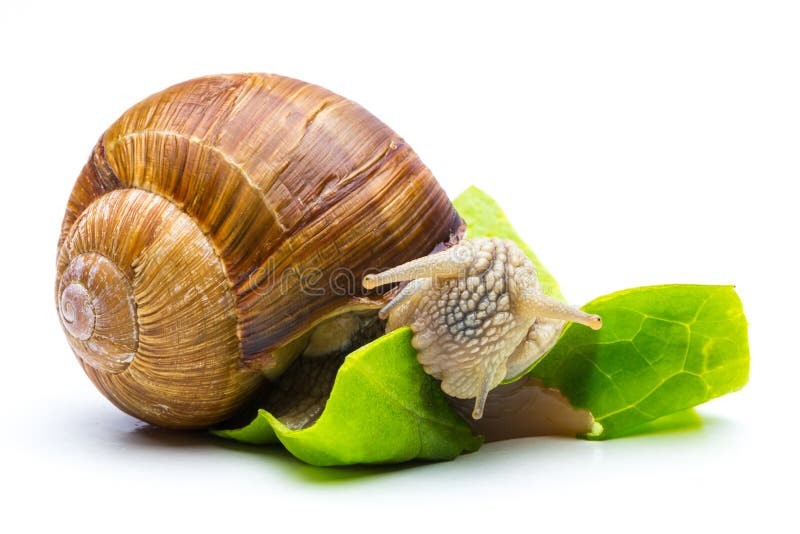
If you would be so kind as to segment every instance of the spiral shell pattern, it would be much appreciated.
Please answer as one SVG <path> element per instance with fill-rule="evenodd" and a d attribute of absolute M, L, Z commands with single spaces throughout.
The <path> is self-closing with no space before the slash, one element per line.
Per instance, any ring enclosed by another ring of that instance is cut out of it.
<path fill-rule="evenodd" d="M 358 292 L 364 272 L 386 268 L 427 254 L 463 234 L 463 223 L 427 168 L 399 136 L 360 106 L 317 86 L 274 75 L 244 74 L 201 78 L 179 84 L 146 99 L 123 114 L 102 136 L 70 195 L 59 242 L 56 296 L 58 313 L 68 341 L 92 381 L 119 408 L 146 421 L 168 427 L 205 427 L 228 417 L 249 398 L 262 379 L 259 371 L 276 365 L 275 352 L 326 319 L 349 310 L 380 308 L 382 296 Z M 307 273 L 319 284 L 309 289 Z M 332 284 L 341 273 L 346 283 Z"/>

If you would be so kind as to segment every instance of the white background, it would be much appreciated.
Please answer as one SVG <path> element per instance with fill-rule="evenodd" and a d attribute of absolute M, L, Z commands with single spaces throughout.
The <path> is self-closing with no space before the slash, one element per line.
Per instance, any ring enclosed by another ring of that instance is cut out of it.
<path fill-rule="evenodd" d="M 797 383 L 797 182 L 800 175 L 800 18 L 793 2 L 627 2 L 459 3 L 374 2 L 362 3 L 210 3 L 127 2 L 88 6 L 3 2 L 0 12 L 2 204 L 2 358 L 1 521 L 9 532 L 47 526 L 62 529 L 156 531 L 168 526 L 217 531 L 274 531 L 294 527 L 419 531 L 436 523 L 440 532 L 564 529 L 631 532 L 724 530 L 796 531 L 798 462 Z M 58 324 L 52 297 L 57 236 L 70 188 L 100 133 L 131 104 L 164 87 L 198 75 L 237 71 L 275 72 L 318 83 L 361 103 L 407 139 L 452 196 L 474 183 L 493 195 L 576 304 L 625 287 L 671 282 L 736 283 L 750 321 L 752 380 L 744 390 L 701 407 L 706 424 L 691 430 L 598 443 L 546 438 L 497 443 L 452 462 L 392 468 L 316 469 L 275 450 L 255 451 L 196 435 L 171 434 L 148 427 L 115 410 L 92 386 L 75 362 Z"/>

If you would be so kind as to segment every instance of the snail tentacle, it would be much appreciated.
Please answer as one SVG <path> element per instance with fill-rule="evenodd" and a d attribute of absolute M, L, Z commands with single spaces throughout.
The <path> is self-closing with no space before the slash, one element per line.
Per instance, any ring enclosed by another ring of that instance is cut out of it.
<path fill-rule="evenodd" d="M 403 310 L 408 309 L 411 300 L 422 291 L 429 287 L 432 283 L 432 279 L 428 278 L 420 278 L 409 282 L 394 298 L 379 311 L 379 319 L 386 320 L 391 314 L 394 318 L 406 316 Z"/>
<path fill-rule="evenodd" d="M 599 330 L 602 326 L 602 320 L 600 316 L 593 314 L 589 314 L 574 306 L 562 302 L 539 292 L 532 292 L 521 299 L 521 305 L 527 308 L 532 317 L 537 317 L 572 322 L 584 325 L 594 330 Z"/>
<path fill-rule="evenodd" d="M 493 382 L 495 370 L 489 367 L 480 381 L 480 387 L 475 398 L 475 402 L 472 413 L 472 418 L 476 420 L 482 418 L 485 404 L 490 390 L 494 387 Z"/>
<path fill-rule="evenodd" d="M 446 250 L 405 263 L 377 274 L 368 274 L 363 279 L 363 288 L 370 289 L 392 283 L 401 282 L 424 278 L 445 279 L 451 279 L 463 275 L 473 260 L 471 247 L 457 245 Z"/>

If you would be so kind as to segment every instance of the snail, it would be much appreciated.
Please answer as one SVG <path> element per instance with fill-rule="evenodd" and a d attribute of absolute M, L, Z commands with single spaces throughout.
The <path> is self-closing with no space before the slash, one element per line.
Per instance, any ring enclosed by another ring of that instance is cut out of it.
<path fill-rule="evenodd" d="M 473 417 L 479 418 L 487 393 L 506 378 L 522 371 L 554 342 L 565 319 L 599 327 L 599 319 L 540 294 L 533 265 L 513 243 L 495 239 L 462 240 L 466 226 L 429 170 L 402 138 L 359 105 L 316 85 L 276 75 L 238 74 L 193 79 L 155 94 L 130 108 L 102 134 L 71 192 L 58 241 L 56 306 L 69 345 L 91 381 L 116 407 L 148 423 L 171 428 L 203 428 L 229 418 L 250 401 L 263 382 L 277 379 L 300 355 L 313 359 L 344 351 L 401 325 L 411 325 L 421 364 L 451 396 L 476 399 Z"/>

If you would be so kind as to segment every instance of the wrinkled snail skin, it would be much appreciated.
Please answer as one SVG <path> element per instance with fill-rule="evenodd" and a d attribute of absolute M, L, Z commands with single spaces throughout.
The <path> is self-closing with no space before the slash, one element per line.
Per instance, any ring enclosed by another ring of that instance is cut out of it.
<path fill-rule="evenodd" d="M 481 419 L 488 394 L 503 381 L 517 377 L 554 345 L 566 321 L 578 322 L 596 330 L 602 326 L 602 319 L 542 294 L 533 264 L 513 241 L 494 238 L 465 239 L 451 248 L 407 263 L 378 274 L 368 274 L 362 282 L 367 289 L 389 283 L 411 281 L 380 313 L 382 318 L 388 318 L 387 331 L 407 324 L 414 332 L 412 343 L 426 372 L 441 381 L 443 392 L 458 399 L 475 398 L 472 419 Z"/>
<path fill-rule="evenodd" d="M 301 341 L 316 325 L 347 312 L 379 309 L 387 300 L 376 292 L 363 292 L 358 283 L 365 274 L 417 259 L 458 241 L 465 225 L 428 169 L 400 137 L 360 106 L 315 85 L 274 75 L 245 74 L 192 79 L 149 97 L 123 114 L 101 137 L 70 195 L 58 245 L 56 303 L 66 338 L 91 380 L 119 409 L 153 424 L 177 428 L 207 427 L 228 417 L 251 396 L 270 369 L 280 369 L 282 349 L 303 350 Z"/>

